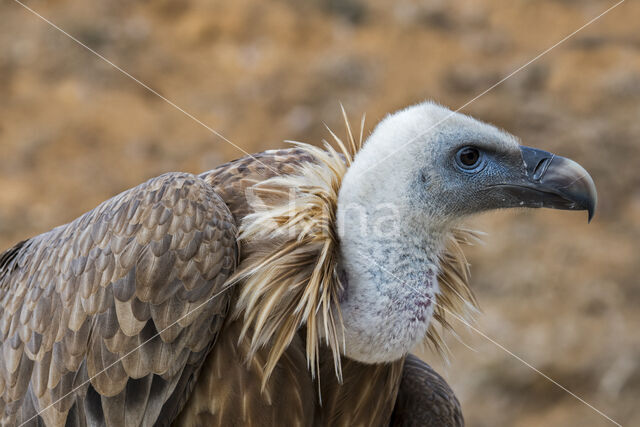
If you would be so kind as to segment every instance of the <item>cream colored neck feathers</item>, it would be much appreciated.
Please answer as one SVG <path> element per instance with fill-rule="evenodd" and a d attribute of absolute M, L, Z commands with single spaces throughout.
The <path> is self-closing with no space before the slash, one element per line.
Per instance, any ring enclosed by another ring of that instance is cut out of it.
<path fill-rule="evenodd" d="M 340 354 L 367 363 L 389 362 L 402 357 L 418 342 L 427 339 L 439 350 L 443 348 L 437 324 L 448 329 L 446 315 L 451 314 L 468 318 L 475 308 L 475 300 L 468 286 L 468 266 L 458 243 L 469 243 L 477 239 L 474 233 L 457 229 L 424 229 L 424 221 L 418 220 L 391 197 L 382 199 L 383 192 L 359 191 L 356 184 L 342 185 L 349 168 L 359 169 L 357 153 L 362 147 L 363 118 L 358 141 L 353 135 L 345 115 L 348 146 L 332 133 L 339 151 L 325 142 L 324 149 L 300 143 L 295 144 L 309 153 L 316 161 L 300 165 L 294 174 L 272 178 L 251 188 L 251 203 L 254 213 L 247 216 L 241 224 L 241 241 L 251 250 L 230 282 L 240 286 L 235 315 L 245 319 L 243 334 L 250 338 L 253 352 L 262 346 L 271 346 L 266 378 L 296 333 L 305 330 L 307 356 L 311 373 L 316 374 L 320 342 L 325 342 L 333 351 L 336 374 L 341 377 Z M 389 187 L 380 182 L 380 190 L 389 191 Z"/>

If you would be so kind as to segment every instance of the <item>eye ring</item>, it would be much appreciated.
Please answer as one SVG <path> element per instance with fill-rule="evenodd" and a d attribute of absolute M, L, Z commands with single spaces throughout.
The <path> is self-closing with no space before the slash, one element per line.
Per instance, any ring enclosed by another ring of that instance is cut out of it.
<path fill-rule="evenodd" d="M 458 150 L 455 156 L 455 160 L 458 167 L 465 172 L 476 172 L 480 170 L 484 163 L 484 157 L 483 152 L 479 149 L 475 147 L 471 146 L 465 146 Z"/>

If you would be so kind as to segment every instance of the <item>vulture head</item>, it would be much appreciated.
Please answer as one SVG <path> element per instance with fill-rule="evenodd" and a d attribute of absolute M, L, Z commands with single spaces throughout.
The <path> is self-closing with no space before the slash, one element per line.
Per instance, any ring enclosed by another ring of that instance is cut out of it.
<path fill-rule="evenodd" d="M 427 101 L 385 117 L 362 145 L 362 127 L 358 143 L 347 124 L 347 144 L 333 134 L 338 150 L 326 142 L 324 149 L 297 143 L 313 161 L 301 163 L 291 175 L 274 177 L 250 188 L 253 212 L 242 220 L 240 240 L 252 243 L 253 252 L 247 254 L 232 282 L 242 282 L 235 315 L 245 317 L 243 335 L 251 335 L 251 353 L 271 342 L 273 346 L 266 368 L 269 373 L 298 331 L 306 332 L 306 351 L 312 373 L 318 369 L 319 345 L 331 348 L 338 377 L 342 355 L 365 363 L 385 363 L 401 358 L 426 337 L 437 346 L 441 342 L 434 324 L 448 327 L 446 315 L 466 317 L 475 310 L 475 301 L 468 285 L 468 266 L 459 245 L 473 239 L 474 233 L 460 228 L 461 221 L 473 214 L 501 208 L 523 207 L 586 210 L 591 220 L 596 206 L 596 190 L 590 175 L 576 162 L 550 153 L 520 145 L 515 137 L 495 127 Z"/>
<path fill-rule="evenodd" d="M 429 102 L 410 107 L 390 115 L 380 122 L 355 157 L 342 182 L 337 207 L 342 273 L 346 278 L 340 304 L 343 321 L 347 356 L 363 362 L 376 363 L 392 361 L 407 353 L 425 336 L 439 293 L 438 274 L 441 270 L 441 256 L 446 249 L 447 237 L 467 216 L 495 209 L 519 207 L 587 210 L 589 219 L 593 216 L 596 203 L 596 190 L 590 175 L 576 162 L 544 151 L 520 145 L 517 138 L 493 126 Z"/>

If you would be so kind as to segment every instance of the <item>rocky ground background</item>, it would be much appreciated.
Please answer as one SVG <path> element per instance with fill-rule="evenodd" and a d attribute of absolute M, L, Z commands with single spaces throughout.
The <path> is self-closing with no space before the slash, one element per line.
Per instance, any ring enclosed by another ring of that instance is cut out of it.
<path fill-rule="evenodd" d="M 540 0 L 439 1 L 327 0 L 214 1 L 184 0 L 86 2 L 77 0 L 31 1 L 28 5 L 250 153 L 282 146 L 285 138 L 317 143 L 327 135 L 322 122 L 341 131 L 339 100 L 356 120 L 366 111 L 369 129 L 387 112 L 429 98 L 456 109 L 612 5 L 614 1 Z M 584 213 L 545 211 L 500 212 L 480 217 L 469 225 L 487 231 L 486 244 L 468 251 L 473 273 L 473 286 L 483 309 L 477 328 L 623 425 L 640 425 L 640 283 L 640 6 L 638 2 L 629 0 L 466 107 L 464 111 L 520 135 L 525 144 L 561 153 L 582 163 L 593 175 L 599 190 L 599 212 L 590 226 Z M 205 171 L 242 153 L 43 22 L 16 3 L 6 0 L 0 6 L 0 248 L 68 221 L 115 194 L 165 171 Z M 449 338 L 453 356 L 448 366 L 427 351 L 425 358 L 438 367 L 460 397 L 469 426 L 584 426 L 611 425 L 607 420 L 480 335 L 460 327 L 461 342 Z"/>

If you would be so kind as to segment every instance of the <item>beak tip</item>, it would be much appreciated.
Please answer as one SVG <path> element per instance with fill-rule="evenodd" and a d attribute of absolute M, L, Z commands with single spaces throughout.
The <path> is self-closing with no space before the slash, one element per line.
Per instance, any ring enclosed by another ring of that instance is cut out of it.
<path fill-rule="evenodd" d="M 598 200 L 596 188 L 592 178 L 585 171 L 586 177 L 586 185 L 588 189 L 588 200 L 587 204 L 588 218 L 588 223 L 590 223 L 595 215 L 597 204 L 597 198 Z"/>
<path fill-rule="evenodd" d="M 584 168 L 573 160 L 528 147 L 522 146 L 521 150 L 527 176 L 535 186 L 542 189 L 549 197 L 542 206 L 559 209 L 584 210 L 588 211 L 588 224 L 594 217 L 598 198 L 595 184 L 592 178 Z"/>
<path fill-rule="evenodd" d="M 597 201 L 593 200 L 589 204 L 587 208 L 588 214 L 588 223 L 591 223 L 596 211 L 596 202 Z"/>

